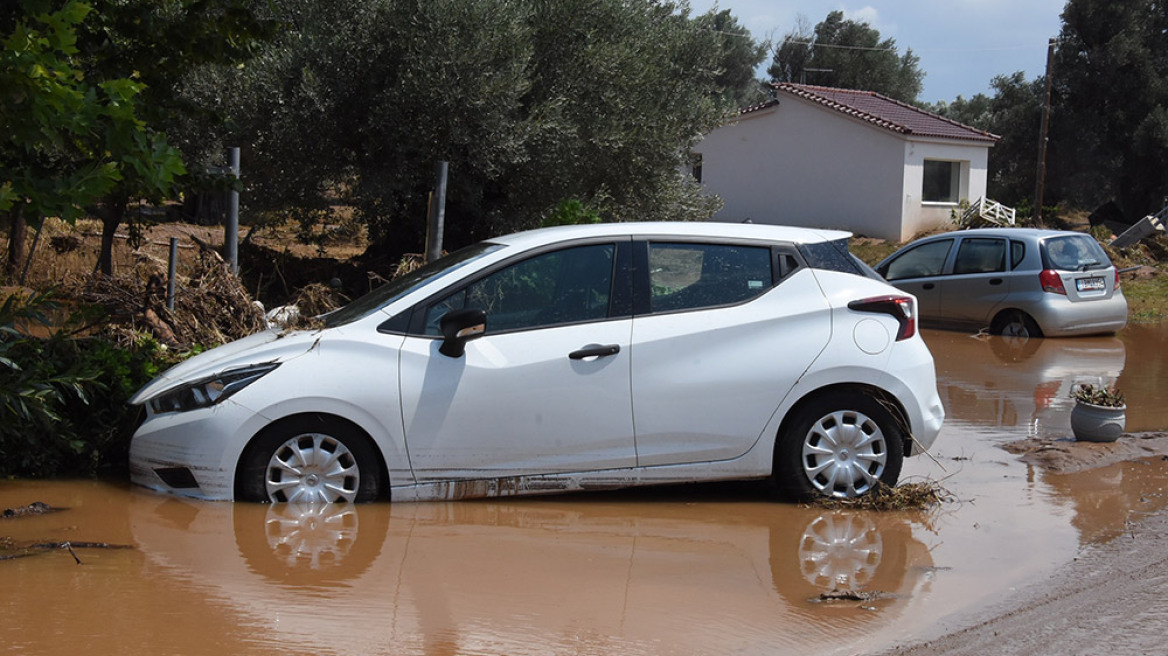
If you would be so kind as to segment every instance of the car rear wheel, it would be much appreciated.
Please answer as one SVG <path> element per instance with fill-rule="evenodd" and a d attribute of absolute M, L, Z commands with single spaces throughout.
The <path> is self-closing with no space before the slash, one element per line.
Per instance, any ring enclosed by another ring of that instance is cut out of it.
<path fill-rule="evenodd" d="M 244 456 L 237 483 L 237 496 L 245 501 L 313 503 L 370 501 L 377 498 L 381 484 L 380 470 L 372 447 L 363 434 L 348 425 L 317 416 L 287 419 L 271 426 L 256 437 Z"/>
<path fill-rule="evenodd" d="M 797 411 L 776 445 L 773 473 L 777 487 L 788 496 L 799 498 L 818 496 L 841 498 L 854 498 L 868 493 L 880 482 L 892 487 L 896 484 L 902 464 L 904 435 L 899 423 L 879 400 L 869 395 L 854 391 L 835 391 L 820 396 Z"/>
<path fill-rule="evenodd" d="M 1027 338 L 1043 336 L 1041 330 L 1035 321 L 1027 314 L 1019 310 L 1015 310 L 1004 314 L 995 319 L 992 329 L 993 333 L 1007 337 Z"/>

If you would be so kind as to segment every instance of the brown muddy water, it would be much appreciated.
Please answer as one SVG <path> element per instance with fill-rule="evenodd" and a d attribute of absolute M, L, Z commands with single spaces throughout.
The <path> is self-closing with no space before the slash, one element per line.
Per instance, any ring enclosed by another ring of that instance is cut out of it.
<path fill-rule="evenodd" d="M 1069 435 L 1070 387 L 1077 382 L 1117 382 L 1128 394 L 1128 431 L 1167 428 L 1168 327 L 1132 326 L 1115 338 L 1036 340 L 1023 344 L 946 332 L 925 332 L 938 365 L 938 384 L 950 416 L 931 456 L 907 461 L 904 476 L 938 479 L 958 500 L 928 514 L 831 511 L 770 502 L 753 486 L 690 487 L 505 501 L 398 504 L 306 508 L 184 501 L 109 482 L 0 481 L 0 509 L 42 501 L 68 511 L 0 521 L 0 536 L 17 541 L 101 542 L 133 545 L 132 550 L 74 549 L 81 565 L 65 550 L 0 562 L 0 652 L 7 654 L 577 654 L 862 654 L 939 632 L 954 618 L 1041 580 L 1086 544 L 1122 533 L 1129 518 L 1164 507 L 1168 463 L 1128 463 L 1074 475 L 1048 476 L 997 447 L 1028 436 L 1059 437 Z"/>

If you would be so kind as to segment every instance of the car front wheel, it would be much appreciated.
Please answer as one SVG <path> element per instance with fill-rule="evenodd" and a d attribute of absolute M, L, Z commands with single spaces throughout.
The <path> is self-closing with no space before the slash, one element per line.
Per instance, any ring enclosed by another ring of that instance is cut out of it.
<path fill-rule="evenodd" d="M 362 434 L 351 426 L 314 416 L 287 419 L 271 426 L 257 436 L 244 456 L 237 482 L 237 496 L 242 500 L 260 502 L 323 503 L 332 502 L 362 502 L 376 499 L 381 485 L 380 472 L 372 447 Z"/>
<path fill-rule="evenodd" d="M 880 482 L 892 487 L 896 484 L 902 464 L 904 435 L 899 423 L 888 409 L 877 398 L 855 391 L 833 391 L 822 395 L 799 409 L 780 436 L 776 445 L 773 475 L 780 490 L 789 496 L 799 498 L 818 496 L 852 498 L 867 494 Z"/>

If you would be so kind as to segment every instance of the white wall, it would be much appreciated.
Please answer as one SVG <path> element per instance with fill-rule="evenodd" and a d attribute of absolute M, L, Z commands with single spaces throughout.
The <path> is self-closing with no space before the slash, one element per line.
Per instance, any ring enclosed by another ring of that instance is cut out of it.
<path fill-rule="evenodd" d="M 707 192 L 721 196 L 725 207 L 713 219 L 736 222 L 749 218 L 752 222 L 843 229 L 859 235 L 904 241 L 941 215 L 948 221 L 948 209 L 922 208 L 920 202 L 924 158 L 971 160 L 969 186 L 984 195 L 986 148 L 911 141 L 902 136 L 799 98 L 782 95 L 778 106 L 748 114 L 710 133 L 694 150 L 702 155 L 702 182 Z M 911 149 L 913 160 L 905 167 Z"/>
<path fill-rule="evenodd" d="M 974 146 L 910 138 L 904 145 L 905 172 L 903 190 L 903 208 L 904 222 L 901 239 L 907 239 L 917 233 L 944 225 L 949 222 L 951 210 L 957 207 L 958 203 L 928 203 L 922 201 L 924 163 L 925 159 L 960 162 L 961 166 L 959 200 L 973 201 L 985 197 L 988 177 L 987 168 L 989 148 L 980 145 Z"/>

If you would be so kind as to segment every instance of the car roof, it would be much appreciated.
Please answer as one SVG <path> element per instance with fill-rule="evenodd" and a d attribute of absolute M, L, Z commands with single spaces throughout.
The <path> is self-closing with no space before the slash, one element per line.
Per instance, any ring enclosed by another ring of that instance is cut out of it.
<path fill-rule="evenodd" d="M 819 243 L 849 238 L 852 234 L 845 231 L 804 228 L 764 224 L 712 222 L 628 222 L 562 226 L 543 228 L 492 238 L 486 241 L 512 246 L 531 247 L 543 244 L 582 239 L 610 237 L 660 237 L 752 239 L 803 244 Z"/>
<path fill-rule="evenodd" d="M 976 228 L 964 230 L 956 230 L 929 236 L 923 239 L 933 239 L 950 237 L 955 235 L 970 236 L 998 236 L 1022 238 L 1028 237 L 1038 239 L 1056 236 L 1074 235 L 1089 236 L 1089 234 L 1082 232 L 1035 228 L 1007 227 L 997 228 Z"/>

